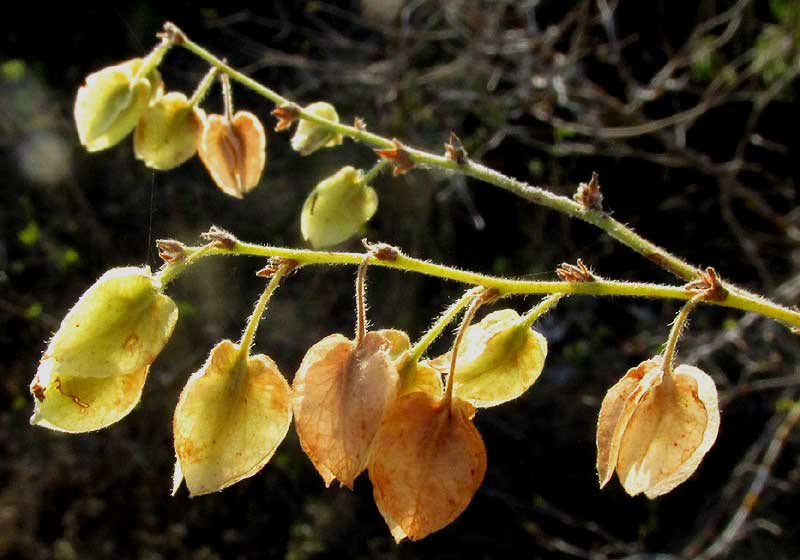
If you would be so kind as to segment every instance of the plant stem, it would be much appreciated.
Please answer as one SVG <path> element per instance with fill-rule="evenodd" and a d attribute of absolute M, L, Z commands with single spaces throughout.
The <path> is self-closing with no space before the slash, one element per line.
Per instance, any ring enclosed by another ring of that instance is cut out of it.
<path fill-rule="evenodd" d="M 368 171 L 361 176 L 361 182 L 367 185 L 381 173 L 388 166 L 389 162 L 388 160 L 380 160 Z"/>
<path fill-rule="evenodd" d="M 445 310 L 436 321 L 411 349 L 409 362 L 413 363 L 418 362 L 428 348 L 466 305 L 475 298 L 478 292 L 474 288 L 469 290 Z"/>
<path fill-rule="evenodd" d="M 424 167 L 430 167 L 463 174 L 511 192 L 531 202 L 545 206 L 572 217 L 580 219 L 598 227 L 620 242 L 641 254 L 662 268 L 685 280 L 693 280 L 702 271 L 644 238 L 602 210 L 589 208 L 567 197 L 554 194 L 546 190 L 512 178 L 471 160 L 461 164 L 442 155 L 438 155 L 419 149 L 403 146 L 413 162 Z M 180 45 L 246 87 L 268 99 L 278 106 L 289 104 L 290 100 L 238 71 L 199 45 L 187 38 Z M 315 123 L 320 126 L 358 141 L 380 148 L 390 148 L 395 146 L 390 139 L 358 128 L 325 119 L 298 106 L 298 117 Z M 726 290 L 733 288 L 725 283 Z"/>
<path fill-rule="evenodd" d="M 466 330 L 470 325 L 478 309 L 485 301 L 483 294 L 479 294 L 472 299 L 471 303 L 464 316 L 457 332 L 451 351 L 451 359 L 444 397 L 444 401 L 449 405 L 452 401 L 455 371 L 458 355 L 458 350 Z"/>
<path fill-rule="evenodd" d="M 369 264 L 370 256 L 368 253 L 362 259 L 358 266 L 356 281 L 356 314 L 357 318 L 356 322 L 355 343 L 357 345 L 363 340 L 366 335 L 366 308 L 365 293 L 366 271 Z"/>
<path fill-rule="evenodd" d="M 212 67 L 206 74 L 198 85 L 188 102 L 190 106 L 196 106 L 201 103 L 205 96 L 208 92 L 214 81 L 218 72 L 217 67 Z"/>
<path fill-rule="evenodd" d="M 145 78 L 150 72 L 158 67 L 166 54 L 174 44 L 170 39 L 165 36 L 161 41 L 144 59 L 136 75 L 136 79 Z"/>
<path fill-rule="evenodd" d="M 225 118 L 229 124 L 232 122 L 234 114 L 232 89 L 229 75 L 223 74 L 221 78 L 223 97 L 225 114 Z"/>
<path fill-rule="evenodd" d="M 511 279 L 462 270 L 406 256 L 400 253 L 395 260 L 373 260 L 372 265 L 381 267 L 418 273 L 462 283 L 496 289 L 502 295 L 549 294 L 579 294 L 597 296 L 647 297 L 664 299 L 689 300 L 695 295 L 680 286 L 599 279 L 591 282 L 534 281 Z M 296 261 L 299 265 L 357 265 L 365 258 L 363 253 L 331 252 L 268 246 L 239 241 L 230 249 L 215 246 L 191 247 L 186 249 L 190 255 L 184 262 L 167 265 L 159 274 L 164 286 L 201 257 L 213 255 L 245 255 L 259 257 L 282 257 Z M 800 328 L 800 312 L 780 305 L 755 295 L 740 291 L 730 292 L 722 300 L 708 300 L 703 303 L 758 313 L 792 327 Z"/>
<path fill-rule="evenodd" d="M 287 270 L 287 265 L 280 265 L 270 279 L 255 306 L 253 312 L 248 320 L 248 323 L 240 341 L 240 355 L 247 357 L 253 342 L 259 324 L 268 302 L 274 292 L 278 287 L 282 278 Z"/>
<path fill-rule="evenodd" d="M 529 329 L 537 319 L 556 305 L 565 294 L 554 294 L 545 298 L 537 305 L 520 318 L 520 324 Z"/>
<path fill-rule="evenodd" d="M 697 294 L 686 303 L 678 314 L 673 322 L 667 341 L 663 357 L 663 370 L 666 377 L 670 377 L 672 373 L 674 359 L 678 342 L 689 315 L 696 305 L 703 300 L 705 294 Z"/>

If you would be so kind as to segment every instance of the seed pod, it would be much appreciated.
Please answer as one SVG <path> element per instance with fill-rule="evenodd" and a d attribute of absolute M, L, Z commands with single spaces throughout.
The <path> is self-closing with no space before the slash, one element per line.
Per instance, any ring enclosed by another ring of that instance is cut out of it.
<path fill-rule="evenodd" d="M 522 395 L 538 378 L 542 371 L 547 352 L 547 341 L 541 334 L 521 322 L 520 317 L 514 310 L 504 309 L 490 313 L 478 323 L 469 327 L 459 348 L 454 380 L 454 394 L 480 408 L 494 406 L 514 399 Z M 451 352 L 431 360 L 432 365 L 441 371 L 447 371 L 450 365 Z"/>
<path fill-rule="evenodd" d="M 126 267 L 109 270 L 88 289 L 64 318 L 59 329 L 51 340 L 41 360 L 37 375 L 42 379 L 91 378 L 107 378 L 130 375 L 150 365 L 171 336 L 178 317 L 178 309 L 172 299 L 162 293 L 160 281 L 152 275 L 149 268 Z"/>
<path fill-rule="evenodd" d="M 306 120 L 301 120 L 296 131 L 291 140 L 291 145 L 294 150 L 305 156 L 310 154 L 324 147 L 334 147 L 340 145 L 343 140 L 342 135 L 331 131 L 313 122 Z M 335 108 L 330 104 L 326 102 L 314 102 L 304 109 L 321 117 L 339 123 L 339 118 Z"/>
<path fill-rule="evenodd" d="M 58 431 L 73 433 L 89 432 L 105 428 L 126 416 L 139 402 L 147 375 L 150 366 L 145 366 L 134 372 L 126 375 L 103 378 L 81 378 L 61 376 L 54 376 L 52 369 L 40 370 L 31 384 L 30 390 L 35 397 L 35 409 L 30 421 L 32 425 L 36 425 Z"/>
<path fill-rule="evenodd" d="M 143 161 L 147 167 L 158 170 L 168 170 L 177 167 L 195 155 L 206 114 L 201 109 L 191 105 L 184 94 L 176 92 L 170 92 L 153 102 L 143 113 L 134 133 L 134 151 L 136 158 Z"/>
<path fill-rule="evenodd" d="M 154 70 L 145 77 L 137 77 L 137 73 L 143 61 L 140 57 L 122 63 L 104 68 L 87 76 L 85 83 L 78 91 L 74 108 L 74 116 L 80 141 L 90 152 L 100 151 L 115 145 L 132 131 L 151 100 L 159 96 L 162 86 L 159 74 Z"/>
<path fill-rule="evenodd" d="M 369 474 L 377 506 L 397 543 L 406 538 L 418 540 L 448 525 L 465 510 L 483 479 L 486 471 L 486 451 L 481 437 L 471 421 L 475 410 L 469 403 L 456 398 L 450 403 L 442 399 L 437 399 L 423 392 L 417 392 L 400 397 L 386 412 L 375 440 L 369 462 Z"/>
<path fill-rule="evenodd" d="M 229 122 L 224 116 L 212 114 L 206 119 L 199 147 L 200 158 L 218 187 L 225 193 L 236 198 L 240 198 L 258 185 L 266 163 L 267 151 L 267 138 L 264 128 L 256 116 L 246 111 L 237 111 Z"/>
<path fill-rule="evenodd" d="M 195 496 L 218 491 L 257 473 L 265 466 L 287 434 L 292 418 L 289 386 L 273 361 L 265 355 L 246 356 L 240 352 L 240 347 L 227 339 L 215 346 L 205 364 L 192 375 L 182 392 L 174 416 L 174 440 L 177 458 L 176 481 L 179 485 L 181 476 L 185 478 L 191 496 Z"/>
<path fill-rule="evenodd" d="M 391 354 L 392 342 L 380 331 L 368 333 L 357 343 L 339 334 L 330 335 L 312 346 L 306 354 L 294 379 L 292 399 L 296 428 L 302 447 L 328 486 L 335 478 L 350 489 L 355 479 L 365 468 L 372 442 L 386 407 L 396 398 L 398 375 Z"/>
<path fill-rule="evenodd" d="M 651 499 L 669 492 L 691 476 L 716 439 L 720 421 L 717 392 L 714 382 L 707 374 L 693 366 L 680 365 L 668 376 L 663 371 L 661 357 L 654 357 L 629 370 L 623 378 L 607 392 L 602 404 L 597 427 L 597 466 L 601 488 L 609 481 L 615 470 L 626 492 L 631 495 L 643 493 Z"/>
<path fill-rule="evenodd" d="M 310 242 L 313 247 L 318 248 L 331 246 L 345 241 L 360 231 L 376 212 L 378 203 L 377 194 L 374 189 L 363 183 L 361 173 L 352 167 L 345 166 L 332 176 L 325 179 L 318 184 L 305 201 L 301 216 L 301 231 L 305 240 Z"/>

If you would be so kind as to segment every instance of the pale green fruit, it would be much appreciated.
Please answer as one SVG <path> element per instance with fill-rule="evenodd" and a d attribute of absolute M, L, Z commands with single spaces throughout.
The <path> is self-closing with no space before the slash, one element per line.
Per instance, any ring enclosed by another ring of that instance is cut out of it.
<path fill-rule="evenodd" d="M 122 63 L 104 68 L 89 75 L 78 92 L 74 108 L 74 116 L 80 141 L 90 152 L 100 151 L 115 145 L 133 130 L 150 101 L 160 93 L 161 83 L 157 71 L 152 71 L 147 77 L 137 78 L 136 74 L 142 63 L 142 58 L 136 58 Z"/>
<path fill-rule="evenodd" d="M 305 156 L 310 154 L 324 147 L 334 147 L 340 145 L 343 140 L 342 135 L 331 131 L 322 127 L 317 124 L 307 120 L 301 120 L 291 140 L 291 145 L 294 150 Z M 330 104 L 326 102 L 316 102 L 308 105 L 305 110 L 315 114 L 330 121 L 339 122 L 339 118 L 335 108 Z"/>
<path fill-rule="evenodd" d="M 306 199 L 301 213 L 301 231 L 304 238 L 316 248 L 331 246 L 345 241 L 360 231 L 376 212 L 378 204 L 378 198 L 375 190 L 361 181 L 361 173 L 350 166 L 346 166 L 333 175 L 320 182 Z"/>
<path fill-rule="evenodd" d="M 202 109 L 192 106 L 184 94 L 176 92 L 170 92 L 154 101 L 143 113 L 134 131 L 134 152 L 137 159 L 142 160 L 147 167 L 158 170 L 168 170 L 179 166 L 196 154 L 200 136 L 202 132 L 205 115 Z"/>
<path fill-rule="evenodd" d="M 454 394 L 477 407 L 491 407 L 514 399 L 522 395 L 538 378 L 542 371 L 547 352 L 547 341 L 541 334 L 521 323 L 519 315 L 512 309 L 502 309 L 489 314 L 483 320 L 467 329 L 458 351 L 453 388 Z M 431 361 L 434 366 L 443 371 L 449 370 L 451 356 L 450 352 Z"/>
<path fill-rule="evenodd" d="M 183 477 L 192 496 L 215 492 L 256 474 L 265 466 L 287 434 L 292 418 L 290 401 L 291 389 L 273 361 L 265 355 L 248 356 L 240 352 L 240 347 L 229 340 L 224 340 L 213 348 L 206 363 L 192 375 L 182 392 L 175 412 L 173 424 L 177 461 L 173 483 L 173 494 Z"/>
<path fill-rule="evenodd" d="M 106 427 L 125 417 L 139 402 L 148 372 L 150 366 L 145 366 L 140 369 L 127 375 L 105 378 L 78 378 L 53 375 L 52 369 L 38 372 L 29 389 L 35 397 L 34 412 L 30 420 L 31 424 L 62 432 L 77 433 L 95 431 Z"/>
<path fill-rule="evenodd" d="M 171 335 L 178 317 L 178 309 L 172 299 L 162 293 L 159 280 L 151 274 L 149 267 L 127 267 L 109 270 L 88 289 L 64 318 L 59 329 L 51 340 L 41 360 L 37 374 L 41 378 L 106 378 L 129 375 L 151 365 Z"/>

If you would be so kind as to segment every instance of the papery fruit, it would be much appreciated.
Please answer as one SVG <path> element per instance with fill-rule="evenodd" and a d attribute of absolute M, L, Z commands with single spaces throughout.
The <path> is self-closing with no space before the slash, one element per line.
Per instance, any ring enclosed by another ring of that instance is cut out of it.
<path fill-rule="evenodd" d="M 377 194 L 373 188 L 363 183 L 361 172 L 347 165 L 333 175 L 318 183 L 305 201 L 301 215 L 301 231 L 304 238 L 316 248 L 331 246 L 345 241 L 360 231 L 376 212 L 378 204 Z"/>
<path fill-rule="evenodd" d="M 369 462 L 369 476 L 373 486 L 373 494 L 378 508 L 397 542 L 406 538 L 418 540 L 448 525 L 465 510 L 483 479 L 486 471 L 486 451 L 481 436 L 471 421 L 475 410 L 471 404 L 456 398 L 451 401 L 435 398 L 424 392 L 416 392 L 399 398 L 386 412 L 375 440 Z"/>
<path fill-rule="evenodd" d="M 290 387 L 272 360 L 264 355 L 247 356 L 240 352 L 239 346 L 225 339 L 213 348 L 205 364 L 193 374 L 182 391 L 174 416 L 174 442 L 177 456 L 176 477 L 178 485 L 183 476 L 192 497 L 218 491 L 257 473 L 265 466 L 287 434 L 291 422 Z"/>
<path fill-rule="evenodd" d="M 305 156 L 310 154 L 324 147 L 333 147 L 341 144 L 343 140 L 342 135 L 331 131 L 309 120 L 301 120 L 296 131 L 291 139 L 291 145 L 294 150 Z M 330 104 L 326 102 L 314 102 L 305 107 L 305 110 L 328 120 L 338 123 L 339 118 L 335 108 Z"/>
<path fill-rule="evenodd" d="M 226 194 L 240 198 L 258 185 L 266 163 L 267 139 L 263 126 L 256 116 L 246 111 L 237 111 L 229 121 L 225 116 L 213 114 L 206 119 L 199 146 L 199 156 L 216 184 Z"/>
<path fill-rule="evenodd" d="M 100 151 L 116 144 L 132 131 L 151 100 L 160 94 L 161 82 L 158 72 L 154 70 L 146 76 L 140 77 L 136 74 L 144 61 L 140 57 L 104 68 L 87 76 L 84 85 L 79 88 L 74 107 L 74 116 L 80 141 L 90 152 Z"/>
<path fill-rule="evenodd" d="M 58 330 L 51 340 L 41 360 L 37 374 L 41 379 L 76 378 L 108 378 L 129 375 L 148 367 L 155 359 L 172 334 L 178 317 L 178 309 L 172 299 L 162 293 L 160 281 L 151 272 L 149 268 L 126 267 L 108 270 L 85 292 L 64 318 Z"/>
<path fill-rule="evenodd" d="M 147 167 L 158 170 L 168 170 L 177 167 L 195 155 L 206 115 L 201 109 L 192 105 L 183 93 L 170 92 L 154 101 L 143 113 L 134 131 L 134 152 L 136 157 L 144 162 Z"/>
<path fill-rule="evenodd" d="M 128 414 L 139 402 L 148 372 L 150 366 L 145 366 L 134 372 L 126 375 L 104 378 L 79 378 L 53 375 L 52 369 L 38 372 L 31 385 L 30 389 L 35 398 L 34 412 L 30 420 L 31 424 L 63 432 L 76 433 L 95 431 L 106 427 L 116 422 Z"/>
<path fill-rule="evenodd" d="M 372 442 L 386 407 L 396 398 L 398 375 L 391 355 L 392 343 L 381 331 L 367 333 L 358 343 L 338 334 L 330 335 L 312 346 L 305 355 L 293 383 L 293 407 L 297 432 L 302 446 L 327 486 L 335 479 L 351 489 L 355 478 L 365 469 Z"/>
<path fill-rule="evenodd" d="M 477 407 L 491 407 L 514 399 L 522 395 L 538 378 L 542 371 L 547 353 L 547 341 L 542 335 L 525 324 L 515 310 L 504 309 L 490 313 L 478 323 L 467 328 L 459 348 L 454 380 L 454 394 Z M 449 352 L 431 361 L 432 365 L 443 372 L 449 369 L 452 354 Z"/>
<path fill-rule="evenodd" d="M 597 467 L 601 488 L 607 483 L 615 471 L 627 493 L 633 496 L 643 492 L 648 498 L 654 498 L 670 491 L 691 476 L 716 439 L 720 420 L 717 391 L 713 380 L 699 368 L 681 364 L 670 374 L 664 374 L 661 357 L 655 357 L 629 370 L 623 378 L 608 391 L 602 403 L 597 430 Z"/>

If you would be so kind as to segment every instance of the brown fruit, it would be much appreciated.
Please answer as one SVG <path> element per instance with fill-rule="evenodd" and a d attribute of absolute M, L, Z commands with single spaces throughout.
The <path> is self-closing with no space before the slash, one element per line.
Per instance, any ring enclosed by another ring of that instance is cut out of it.
<path fill-rule="evenodd" d="M 630 369 L 622 379 L 608 391 L 602 403 L 597 430 L 597 467 L 601 488 L 607 483 L 615 470 L 626 492 L 633 496 L 643 492 L 648 498 L 654 498 L 670 491 L 690 477 L 716 439 L 720 420 L 717 393 L 713 380 L 704 372 L 692 366 L 680 365 L 670 374 L 664 374 L 661 358 L 656 357 Z"/>
<path fill-rule="evenodd" d="M 209 115 L 206 120 L 199 146 L 199 154 L 201 159 L 217 185 L 224 193 L 239 198 L 257 186 L 266 163 L 267 140 L 265 130 L 256 116 L 249 112 L 239 110 L 229 122 L 223 115 Z"/>
<path fill-rule="evenodd" d="M 356 477 L 365 469 L 372 442 L 385 410 L 397 395 L 398 375 L 392 354 L 394 345 L 388 337 L 379 331 L 367 333 L 358 344 L 340 334 L 329 335 L 309 349 L 300 366 L 293 383 L 293 406 L 296 427 L 302 447 L 328 486 L 337 478 L 344 486 L 351 488 Z"/>
<path fill-rule="evenodd" d="M 486 451 L 481 436 L 471 421 L 475 410 L 472 405 L 455 397 L 451 403 L 444 399 L 436 399 L 424 392 L 416 392 L 399 398 L 386 413 L 375 440 L 369 463 L 369 473 L 377 506 L 397 543 L 406 538 L 418 540 L 448 525 L 465 510 L 483 479 L 486 471 Z"/>

